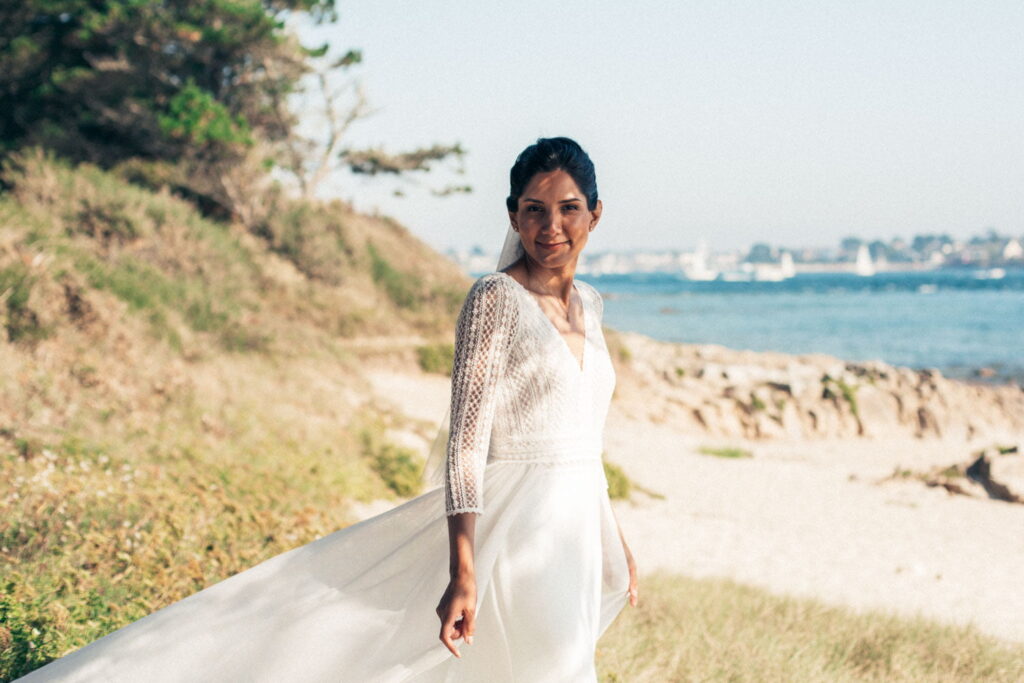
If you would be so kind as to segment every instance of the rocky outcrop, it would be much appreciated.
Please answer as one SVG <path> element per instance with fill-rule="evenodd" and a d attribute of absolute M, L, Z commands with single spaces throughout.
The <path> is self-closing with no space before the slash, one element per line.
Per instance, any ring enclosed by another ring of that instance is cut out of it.
<path fill-rule="evenodd" d="M 966 469 L 966 476 L 981 485 L 990 498 L 1016 503 L 1024 503 L 1024 460 L 1015 449 L 1008 453 L 1003 453 L 996 449 L 985 449 Z"/>
<path fill-rule="evenodd" d="M 854 363 L 823 354 L 791 354 L 735 350 L 717 345 L 698 345 L 661 342 L 639 334 L 606 330 L 618 377 L 615 398 L 618 410 L 658 422 L 668 421 L 711 435 L 759 439 L 784 438 L 849 437 L 878 438 L 893 435 L 964 440 L 1015 437 L 1024 434 L 1024 389 L 1014 385 L 984 385 L 949 379 L 934 369 L 914 370 L 877 361 Z"/>
<path fill-rule="evenodd" d="M 1021 445 L 986 447 L 976 452 L 967 460 L 953 465 L 933 467 L 926 471 L 914 471 L 897 466 L 891 474 L 875 481 L 880 484 L 896 480 L 918 480 L 930 487 L 944 488 L 948 493 L 984 499 L 991 499 L 1024 505 L 1024 458 L 1021 454 Z"/>

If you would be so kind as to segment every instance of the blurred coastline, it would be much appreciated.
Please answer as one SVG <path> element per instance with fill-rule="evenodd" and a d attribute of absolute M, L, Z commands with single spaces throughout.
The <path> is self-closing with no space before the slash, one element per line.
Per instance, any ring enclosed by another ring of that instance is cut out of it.
<path fill-rule="evenodd" d="M 867 278 L 847 273 L 805 273 L 777 282 L 699 282 L 659 273 L 583 276 L 605 295 L 605 323 L 614 328 L 642 333 L 660 340 L 687 343 L 714 343 L 738 350 L 775 351 L 797 354 L 826 353 L 854 362 L 876 360 L 917 369 L 937 369 L 946 377 L 987 384 L 1015 383 L 1024 387 L 1024 357 L 1019 340 L 1024 338 L 1024 268 L 1009 269 L 997 280 L 973 268 L 879 273 Z"/>

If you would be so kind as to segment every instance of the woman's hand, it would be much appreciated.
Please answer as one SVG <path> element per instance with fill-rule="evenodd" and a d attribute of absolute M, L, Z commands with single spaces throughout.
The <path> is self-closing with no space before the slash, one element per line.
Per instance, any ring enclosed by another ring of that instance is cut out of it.
<path fill-rule="evenodd" d="M 629 585 L 628 589 L 629 603 L 632 607 L 636 607 L 638 603 L 638 582 L 636 565 L 632 554 L 626 546 L 624 545 L 629 573 Z"/>
<path fill-rule="evenodd" d="M 440 640 L 457 658 L 462 656 L 453 642 L 461 637 L 466 644 L 471 644 L 475 626 L 476 588 L 475 576 L 461 574 L 452 577 L 445 592 L 435 610 L 441 621 Z"/>

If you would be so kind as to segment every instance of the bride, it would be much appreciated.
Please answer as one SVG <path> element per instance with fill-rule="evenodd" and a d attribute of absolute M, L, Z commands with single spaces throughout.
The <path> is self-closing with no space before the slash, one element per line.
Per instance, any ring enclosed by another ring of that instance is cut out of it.
<path fill-rule="evenodd" d="M 580 253 L 601 216 L 593 163 L 575 141 L 561 137 L 540 139 L 521 153 L 510 171 L 509 227 L 497 268 L 473 282 L 457 321 L 448 436 L 439 468 L 440 485 L 384 513 L 277 556 L 120 629 L 27 675 L 23 681 L 488 681 L 596 681 L 595 643 L 627 602 L 637 605 L 637 569 L 610 505 L 602 461 L 603 428 L 616 378 L 601 328 L 603 301 L 594 287 L 573 278 Z"/>

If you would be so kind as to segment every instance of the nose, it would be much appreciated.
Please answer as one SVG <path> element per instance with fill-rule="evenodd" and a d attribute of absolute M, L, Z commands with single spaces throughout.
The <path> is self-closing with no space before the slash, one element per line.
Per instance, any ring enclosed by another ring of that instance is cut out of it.
<path fill-rule="evenodd" d="M 544 223 L 541 227 L 541 235 L 554 237 L 561 235 L 561 224 L 562 218 L 557 211 L 548 214 Z"/>

